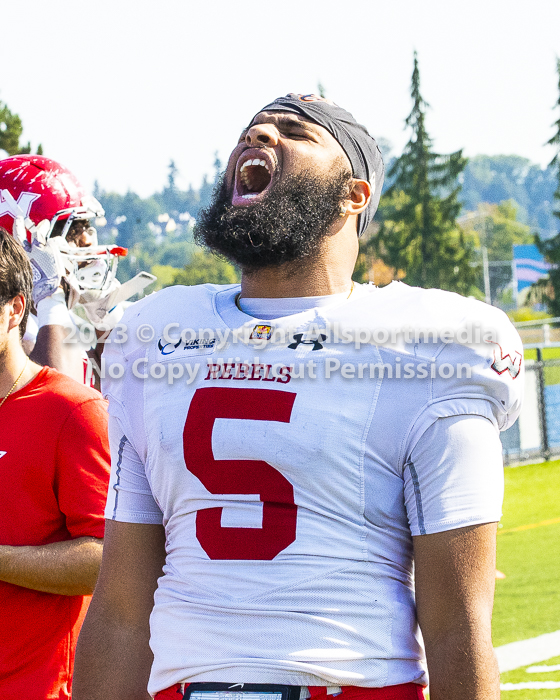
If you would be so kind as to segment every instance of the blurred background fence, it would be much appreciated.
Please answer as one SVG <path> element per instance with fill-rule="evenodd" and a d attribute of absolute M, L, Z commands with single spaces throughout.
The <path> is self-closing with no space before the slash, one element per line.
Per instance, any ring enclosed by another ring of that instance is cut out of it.
<path fill-rule="evenodd" d="M 547 460 L 551 457 L 560 455 L 560 317 L 534 321 L 515 323 L 523 341 L 525 352 L 525 400 L 521 414 L 517 422 L 509 429 L 501 434 L 505 464 L 542 459 Z"/>

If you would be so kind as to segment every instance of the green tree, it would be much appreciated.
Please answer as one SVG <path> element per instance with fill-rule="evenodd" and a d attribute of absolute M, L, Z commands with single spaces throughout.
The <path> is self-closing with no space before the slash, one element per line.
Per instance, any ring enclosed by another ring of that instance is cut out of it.
<path fill-rule="evenodd" d="M 554 194 L 554 197 L 556 204 L 554 215 L 560 219 L 560 114 L 558 118 L 554 124 L 556 128 L 556 132 L 546 144 L 555 147 L 556 153 L 548 166 L 556 168 L 558 177 L 558 185 Z M 558 99 L 555 106 L 560 110 L 560 58 L 557 58 L 558 88 Z"/>
<path fill-rule="evenodd" d="M 175 277 L 173 284 L 192 285 L 208 283 L 219 284 L 230 284 L 238 282 L 240 278 L 238 271 L 232 264 L 222 258 L 215 255 L 204 250 L 200 249 L 193 253 L 190 263 L 183 268 Z"/>
<path fill-rule="evenodd" d="M 534 236 L 530 226 L 519 221 L 519 205 L 511 199 L 495 204 L 483 203 L 479 204 L 475 212 L 468 212 L 458 220 L 463 228 L 467 239 L 479 252 L 479 260 L 482 260 L 482 246 L 486 247 L 488 259 L 491 263 L 504 263 L 491 265 L 489 269 L 489 288 L 491 300 L 501 306 L 511 306 L 513 302 L 511 261 L 513 257 L 513 245 L 520 244 L 530 244 L 534 242 Z M 479 289 L 484 289 L 483 270 L 479 267 Z"/>
<path fill-rule="evenodd" d="M 0 150 L 5 151 L 9 156 L 13 155 L 31 153 L 31 143 L 24 146 L 20 145 L 20 141 L 23 131 L 22 121 L 18 115 L 11 112 L 5 103 L 0 100 Z M 40 144 L 36 153 L 41 155 L 44 153 Z"/>
<path fill-rule="evenodd" d="M 560 315 L 560 232 L 555 236 L 546 240 L 537 235 L 536 240 L 537 246 L 548 262 L 554 264 L 548 275 L 548 280 L 542 280 L 534 286 L 543 290 L 543 298 L 550 313 L 555 317 Z M 556 132 L 546 144 L 556 147 L 556 152 L 549 166 L 557 168 L 558 185 L 554 195 L 556 206 L 553 214 L 560 219 L 560 116 L 554 124 Z M 560 59 L 557 58 L 558 86 L 558 98 L 555 107 L 560 109 Z"/>
<path fill-rule="evenodd" d="M 469 294 L 478 275 L 471 263 L 473 256 L 473 243 L 467 240 L 456 220 L 462 207 L 458 197 L 461 188 L 459 178 L 467 162 L 460 150 L 447 156 L 433 152 L 432 141 L 425 127 L 426 110 L 429 106 L 420 93 L 420 78 L 417 55 L 415 51 L 411 90 L 413 108 L 406 120 L 406 126 L 411 129 L 411 136 L 401 156 L 395 160 L 389 171 L 391 185 L 382 199 L 380 209 L 381 227 L 378 235 L 372 239 L 372 245 L 379 256 L 389 267 L 405 272 L 407 283 L 427 288 L 434 287 Z"/>
<path fill-rule="evenodd" d="M 20 153 L 19 141 L 23 131 L 21 119 L 18 115 L 12 113 L 4 103 L 0 102 L 0 149 L 4 151 L 10 155 L 14 155 Z"/>
<path fill-rule="evenodd" d="M 150 291 L 157 291 L 165 287 L 171 286 L 175 284 L 175 279 L 177 275 L 182 270 L 169 265 L 153 265 L 150 272 L 157 277 L 154 287 L 152 287 Z"/>
<path fill-rule="evenodd" d="M 213 193 L 217 184 L 219 181 L 222 174 L 222 164 L 217 151 L 214 154 L 213 168 L 214 168 L 213 178 L 210 181 L 205 174 L 199 192 L 199 201 L 200 207 L 205 207 L 209 205 L 211 201 Z"/>
<path fill-rule="evenodd" d="M 101 191 L 97 187 L 96 192 L 106 212 L 107 228 L 112 227 L 118 245 L 130 248 L 139 243 L 144 244 L 152 242 L 154 238 L 152 226 L 162 212 L 160 206 L 153 197 L 144 199 L 130 190 L 124 195 L 112 192 Z M 107 234 L 103 229 L 103 239 Z"/>
<path fill-rule="evenodd" d="M 479 248 L 484 244 L 487 249 L 489 261 L 508 261 L 513 259 L 513 245 L 522 244 L 530 244 L 534 242 L 534 236 L 530 227 L 518 220 L 519 207 L 515 201 L 511 199 L 495 204 L 482 203 L 478 205 L 476 212 L 469 212 L 459 220 L 467 236 L 473 239 L 475 247 Z"/>

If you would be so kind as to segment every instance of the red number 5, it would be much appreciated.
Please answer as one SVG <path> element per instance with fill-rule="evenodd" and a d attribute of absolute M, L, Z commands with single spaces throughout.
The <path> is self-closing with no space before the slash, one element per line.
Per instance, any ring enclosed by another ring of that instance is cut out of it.
<path fill-rule="evenodd" d="M 221 527 L 222 507 L 199 510 L 196 515 L 196 536 L 201 546 L 211 559 L 248 560 L 271 560 L 292 543 L 296 537 L 297 507 L 294 502 L 293 487 L 285 477 L 267 462 L 255 460 L 215 460 L 212 449 L 212 434 L 215 420 L 219 418 L 289 422 L 296 393 L 264 389 L 245 389 L 209 387 L 196 390 L 190 405 L 183 433 L 184 458 L 188 470 L 198 478 L 211 494 L 259 494 L 263 507 L 262 528 Z"/>

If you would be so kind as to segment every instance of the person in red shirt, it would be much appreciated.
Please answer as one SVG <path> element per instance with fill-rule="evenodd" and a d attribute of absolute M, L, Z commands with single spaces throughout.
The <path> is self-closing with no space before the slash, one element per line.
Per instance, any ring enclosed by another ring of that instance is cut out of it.
<path fill-rule="evenodd" d="M 101 560 L 104 529 L 103 514 L 109 474 L 106 403 L 99 393 L 48 367 L 41 367 L 26 356 L 21 342 L 26 326 L 33 283 L 31 267 L 27 255 L 18 241 L 0 228 L 0 490 L 3 496 L 0 512 L 0 697 L 4 700 L 37 700 L 70 698 L 75 645 L 96 581 Z"/>

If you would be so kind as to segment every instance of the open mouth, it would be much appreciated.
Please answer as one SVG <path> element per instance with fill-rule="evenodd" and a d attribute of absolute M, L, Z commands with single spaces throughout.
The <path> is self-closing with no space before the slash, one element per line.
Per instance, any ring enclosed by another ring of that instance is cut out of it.
<path fill-rule="evenodd" d="M 258 149 L 250 149 L 242 154 L 237 166 L 234 193 L 232 200 L 233 205 L 248 204 L 262 196 L 269 187 L 272 181 L 272 175 L 274 171 L 274 165 L 269 156 L 258 152 Z"/>

